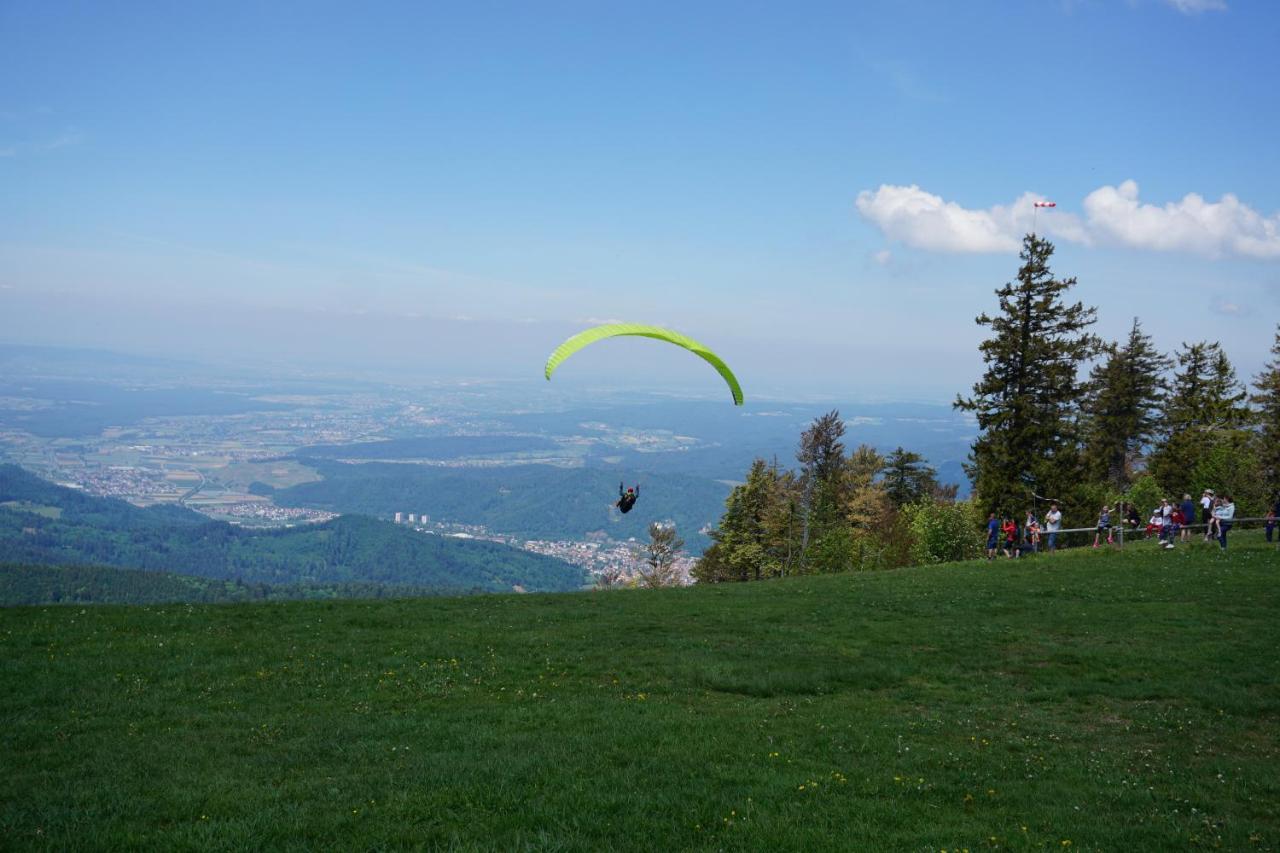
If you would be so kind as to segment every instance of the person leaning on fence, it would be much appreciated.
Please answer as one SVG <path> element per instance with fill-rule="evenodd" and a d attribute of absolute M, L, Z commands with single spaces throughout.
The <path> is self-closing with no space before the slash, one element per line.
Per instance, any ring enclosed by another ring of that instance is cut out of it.
<path fill-rule="evenodd" d="M 1112 536 L 1109 506 L 1104 505 L 1101 510 L 1098 520 L 1093 547 L 1098 549 L 1101 538 L 1105 534 L 1108 545 L 1113 541 Z"/>
<path fill-rule="evenodd" d="M 1058 534 L 1061 528 L 1062 515 L 1056 503 L 1052 503 L 1044 521 L 1046 522 L 1045 529 L 1047 533 L 1048 540 L 1047 542 L 1048 550 L 1051 554 L 1056 551 L 1056 542 Z"/>
<path fill-rule="evenodd" d="M 1153 509 L 1144 531 L 1144 538 L 1149 539 L 1154 535 L 1159 537 L 1162 525 L 1162 516 L 1159 507 Z"/>
<path fill-rule="evenodd" d="M 1218 531 L 1218 539 L 1221 549 L 1225 551 L 1227 547 L 1227 535 L 1232 526 L 1235 512 L 1235 506 L 1229 494 L 1222 497 L 1220 505 L 1215 509 L 1214 513 Z"/>
<path fill-rule="evenodd" d="M 1160 530 L 1159 539 L 1160 543 L 1166 547 L 1172 547 L 1171 539 L 1172 537 L 1172 509 L 1168 500 L 1162 499 L 1159 513 L 1160 519 Z"/>

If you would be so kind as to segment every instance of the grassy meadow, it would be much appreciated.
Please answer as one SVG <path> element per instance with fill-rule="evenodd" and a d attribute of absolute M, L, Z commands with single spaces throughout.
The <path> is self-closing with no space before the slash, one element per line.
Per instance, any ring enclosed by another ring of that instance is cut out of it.
<path fill-rule="evenodd" d="M 1038 558 L 676 590 L 407 600 L 132 607 L 31 607 L 0 610 L 0 838 L 7 849 L 673 849 L 1140 850 L 1175 848 L 1279 849 L 1280 830 L 1280 552 L 1243 533 L 1227 556 L 1204 544 L 1163 553 L 1146 544 Z"/>

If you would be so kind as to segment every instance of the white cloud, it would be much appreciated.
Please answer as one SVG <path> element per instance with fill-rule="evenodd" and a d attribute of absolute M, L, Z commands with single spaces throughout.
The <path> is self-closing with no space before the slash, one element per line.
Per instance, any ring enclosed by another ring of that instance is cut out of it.
<path fill-rule="evenodd" d="M 1207 11 L 1226 11 L 1228 7 L 1225 0 L 1165 0 L 1168 4 L 1184 14 L 1197 14 Z"/>
<path fill-rule="evenodd" d="M 1157 251 L 1188 252 L 1214 257 L 1231 255 L 1267 259 L 1280 257 L 1280 213 L 1265 217 L 1229 193 L 1213 203 L 1192 192 L 1179 201 L 1159 206 L 1139 201 L 1138 185 L 1130 179 L 1117 186 L 1103 186 L 1088 194 L 1083 203 L 1084 217 L 1055 208 L 1037 210 L 1032 204 L 1044 197 L 1028 191 L 1009 204 L 971 210 L 914 186 L 883 185 L 875 191 L 862 191 L 855 202 L 860 213 L 890 238 L 916 248 L 951 253 L 1012 253 L 1018 250 L 1023 235 L 1033 230 L 1061 241 L 1089 246 L 1105 244 Z"/>
<path fill-rule="evenodd" d="M 1088 242 L 1088 237 L 1075 216 L 1050 209 L 1037 212 L 1032 204 L 1044 197 L 1028 192 L 1008 205 L 996 205 L 987 209 L 968 209 L 923 190 L 917 185 L 905 186 L 883 185 L 874 192 L 864 191 L 859 194 L 856 205 L 861 214 L 879 227 L 886 236 L 914 247 L 937 251 L 964 253 L 1013 253 L 1018 251 L 1022 236 L 1034 227 L 1040 232 L 1073 242 Z"/>
<path fill-rule="evenodd" d="M 1230 254 L 1261 258 L 1280 258 L 1280 214 L 1265 217 L 1243 203 L 1233 194 L 1225 194 L 1218 202 L 1208 202 L 1198 194 L 1190 193 L 1177 202 L 1161 206 L 1140 203 L 1137 183 L 1129 179 L 1118 187 L 1104 186 L 1090 193 L 1083 202 L 1088 228 L 1097 238 L 1129 247 L 1165 251 L 1188 251 L 1216 257 Z"/>
<path fill-rule="evenodd" d="M 882 266 L 888 265 L 892 259 L 892 252 L 888 249 L 882 249 L 872 254 L 873 261 Z"/>
<path fill-rule="evenodd" d="M 989 211 L 970 210 L 926 192 L 916 185 L 904 186 L 882 185 L 876 192 L 862 191 L 855 204 L 862 215 L 873 222 L 889 237 L 918 248 L 951 252 L 1012 252 L 1018 249 L 1018 241 L 1003 230 Z"/>

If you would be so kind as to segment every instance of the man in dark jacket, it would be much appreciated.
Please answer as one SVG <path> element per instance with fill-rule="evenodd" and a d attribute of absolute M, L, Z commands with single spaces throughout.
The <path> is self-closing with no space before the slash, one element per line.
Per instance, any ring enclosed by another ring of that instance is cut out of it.
<path fill-rule="evenodd" d="M 623 514 L 628 513 L 633 507 L 638 498 L 639 490 L 638 483 L 635 487 L 624 489 L 623 483 L 619 484 L 619 499 L 615 505 Z"/>

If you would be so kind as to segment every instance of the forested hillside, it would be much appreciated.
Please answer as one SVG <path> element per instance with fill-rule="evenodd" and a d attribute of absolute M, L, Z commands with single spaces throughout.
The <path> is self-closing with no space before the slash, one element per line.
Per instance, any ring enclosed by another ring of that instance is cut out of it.
<path fill-rule="evenodd" d="M 351 583 L 277 585 L 197 577 L 173 573 L 81 565 L 53 566 L 0 563 L 0 606 L 59 604 L 118 604 L 225 603 L 245 601 L 367 599 L 428 595 L 435 591 L 427 588 L 355 582 Z"/>
<path fill-rule="evenodd" d="M 272 584 L 327 583 L 369 583 L 423 587 L 443 591 L 508 591 L 517 585 L 529 591 L 572 590 L 583 585 L 583 572 L 561 561 L 488 542 L 464 541 L 426 535 L 358 515 L 334 519 L 326 524 L 255 532 L 206 518 L 176 507 L 140 509 L 121 501 L 94 497 L 47 483 L 15 466 L 0 466 L 0 550 L 9 561 L 26 564 L 85 563 Z"/>
<path fill-rule="evenodd" d="M 647 526 L 653 520 L 672 519 L 692 550 L 700 552 L 710 541 L 697 532 L 718 518 L 730 486 L 715 481 L 672 474 L 653 475 L 633 474 L 626 484 L 641 483 L 641 499 L 634 511 L 624 517 L 611 506 L 617 497 L 618 475 L 608 471 L 535 465 L 494 468 L 454 468 L 382 463 L 347 464 L 321 460 L 308 460 L 325 479 L 274 492 L 274 500 L 282 506 L 304 506 L 343 512 L 388 516 L 398 511 L 426 513 L 439 520 L 484 525 L 493 531 L 531 538 L 579 538 L 600 531 L 616 539 L 645 538 Z"/>

